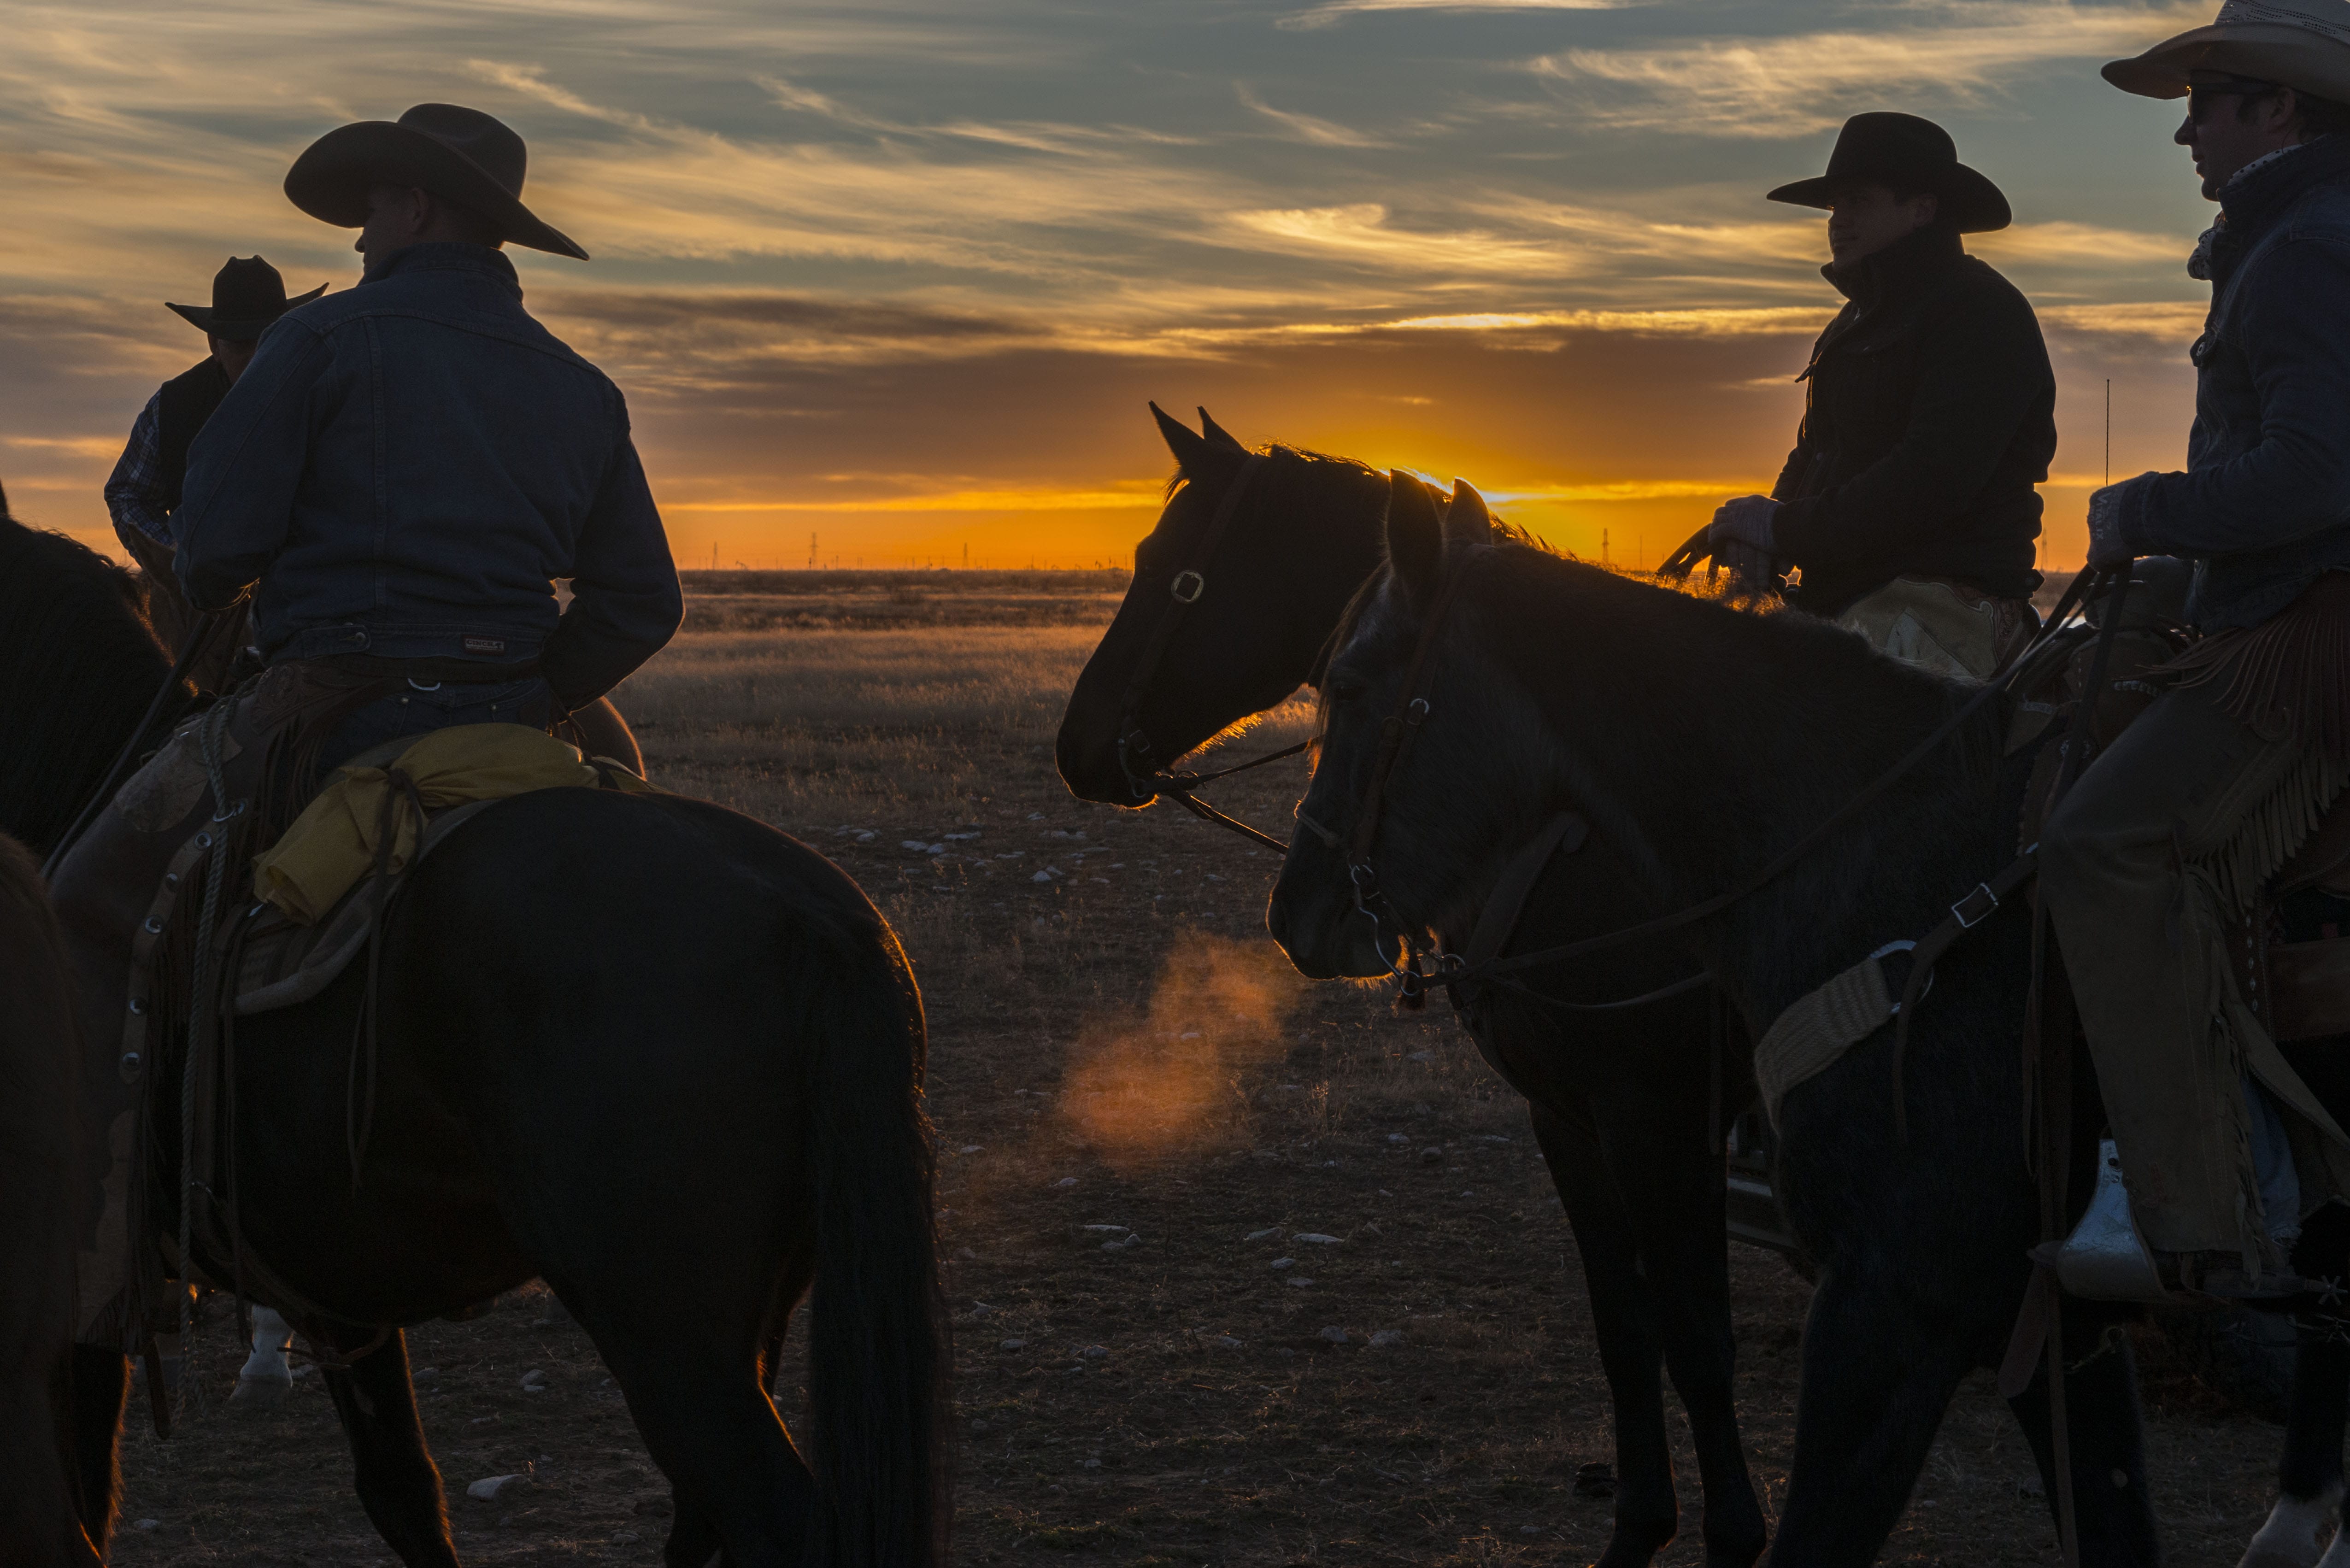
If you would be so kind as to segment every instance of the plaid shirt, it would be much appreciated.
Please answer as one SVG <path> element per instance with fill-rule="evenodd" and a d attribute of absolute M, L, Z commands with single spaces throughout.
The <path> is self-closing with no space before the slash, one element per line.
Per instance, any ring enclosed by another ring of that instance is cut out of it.
<path fill-rule="evenodd" d="M 160 391 L 151 397 L 134 424 L 128 444 L 105 486 L 104 493 L 115 528 L 125 547 L 137 556 L 133 532 L 167 549 L 175 544 L 161 475 L 161 456 L 159 439 Z"/>

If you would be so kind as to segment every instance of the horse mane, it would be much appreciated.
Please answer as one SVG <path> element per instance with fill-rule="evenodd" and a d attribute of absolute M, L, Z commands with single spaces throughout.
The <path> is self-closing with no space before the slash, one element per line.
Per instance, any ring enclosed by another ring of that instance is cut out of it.
<path fill-rule="evenodd" d="M 41 855 L 52 848 L 99 783 L 167 675 L 169 663 L 141 614 L 143 597 L 133 576 L 62 533 L 33 529 L 0 513 L 0 828 Z"/>

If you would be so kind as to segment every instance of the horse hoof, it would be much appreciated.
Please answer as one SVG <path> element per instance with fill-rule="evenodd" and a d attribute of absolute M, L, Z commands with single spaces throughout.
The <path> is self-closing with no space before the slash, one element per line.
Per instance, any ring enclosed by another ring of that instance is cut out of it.
<path fill-rule="evenodd" d="M 246 1410 L 258 1410 L 275 1407 L 283 1402 L 290 1392 L 291 1378 L 241 1376 L 229 1402 L 232 1407 Z"/>

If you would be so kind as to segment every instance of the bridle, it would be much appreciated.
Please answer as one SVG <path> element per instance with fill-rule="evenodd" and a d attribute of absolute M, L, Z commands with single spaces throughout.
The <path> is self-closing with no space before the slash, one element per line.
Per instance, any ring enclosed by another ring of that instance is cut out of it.
<path fill-rule="evenodd" d="M 2080 573 L 2033 639 L 2013 652 L 1974 695 L 1858 794 L 1762 867 L 1726 890 L 1664 916 L 1568 943 L 1504 957 L 1499 955 L 1544 865 L 1563 843 L 1579 844 L 1588 826 L 1572 810 L 1559 811 L 1508 866 L 1485 906 L 1466 952 L 1434 950 L 1435 973 L 1424 976 L 1407 926 L 1397 919 L 1372 861 L 1391 778 L 1410 741 L 1431 715 L 1432 656 L 1462 587 L 1495 546 L 1479 543 L 1452 566 L 1423 622 L 1396 707 L 1382 724 L 1380 741 L 1350 835 L 1344 838 L 1300 810 L 1297 820 L 1329 848 L 1343 851 L 1357 911 L 1373 923 L 1375 949 L 1400 987 L 1399 1006 L 1419 1007 L 1430 979 L 1453 989 L 1493 982 L 1566 1011 L 1611 1011 L 1636 1007 L 1699 989 L 1711 981 L 1703 971 L 1642 995 L 1604 1003 L 1572 1003 L 1542 994 L 1513 978 L 1516 972 L 1675 932 L 1721 914 L 1774 881 L 1889 790 L 2000 695 L 2098 583 L 2126 590 L 2130 568 Z M 1952 905 L 1952 919 L 1917 943 L 1904 1012 L 1931 981 L 1931 959 L 1982 921 L 2029 874 L 2034 857 L 2029 852 Z M 2120 615 L 2116 601 L 2099 645 L 2098 675 Z M 1389 960 L 1378 940 L 1392 929 L 1400 961 Z"/>
<path fill-rule="evenodd" d="M 1274 850 L 1285 852 L 1288 845 L 1243 823 L 1196 796 L 1199 786 L 1305 752 L 1312 742 L 1305 741 L 1241 763 L 1203 774 L 1191 771 L 1170 772 L 1152 759 L 1153 742 L 1138 720 L 1139 707 L 1179 626 L 1207 589 L 1206 570 L 1252 483 L 1268 459 L 1261 452 L 1247 455 L 1220 500 L 1188 565 L 1170 579 L 1170 597 L 1133 667 L 1119 702 L 1118 762 L 1135 803 L 1144 804 L 1156 797 L 1169 798 L 1196 817 L 1237 833 Z"/>

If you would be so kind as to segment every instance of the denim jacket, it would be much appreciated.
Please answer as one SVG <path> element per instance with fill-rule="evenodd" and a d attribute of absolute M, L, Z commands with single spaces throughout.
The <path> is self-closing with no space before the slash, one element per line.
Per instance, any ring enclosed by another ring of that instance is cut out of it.
<path fill-rule="evenodd" d="M 349 653 L 519 662 L 535 657 L 560 700 L 576 707 L 606 691 L 665 644 L 681 620 L 681 587 L 616 386 L 525 313 L 513 264 L 489 246 L 438 243 L 409 246 L 369 266 L 362 285 L 288 312 L 267 329 L 252 362 L 192 447 L 177 530 L 177 571 L 195 605 L 218 608 L 258 581 L 255 616 L 270 661 Z M 560 614 L 553 579 L 570 577 L 574 599 Z"/>
<path fill-rule="evenodd" d="M 2285 608 L 2324 571 L 2350 566 L 2350 136 L 2334 134 L 2252 171 L 2227 189 L 2208 258 L 2213 296 L 2204 332 L 2189 352 L 2198 370 L 2197 409 L 2189 445 L 2189 472 L 2145 474 L 2122 487 L 2116 503 L 2122 535 L 2137 554 L 2189 556 L 2197 561 L 2189 615 L 2205 631 L 2257 625 Z"/>

